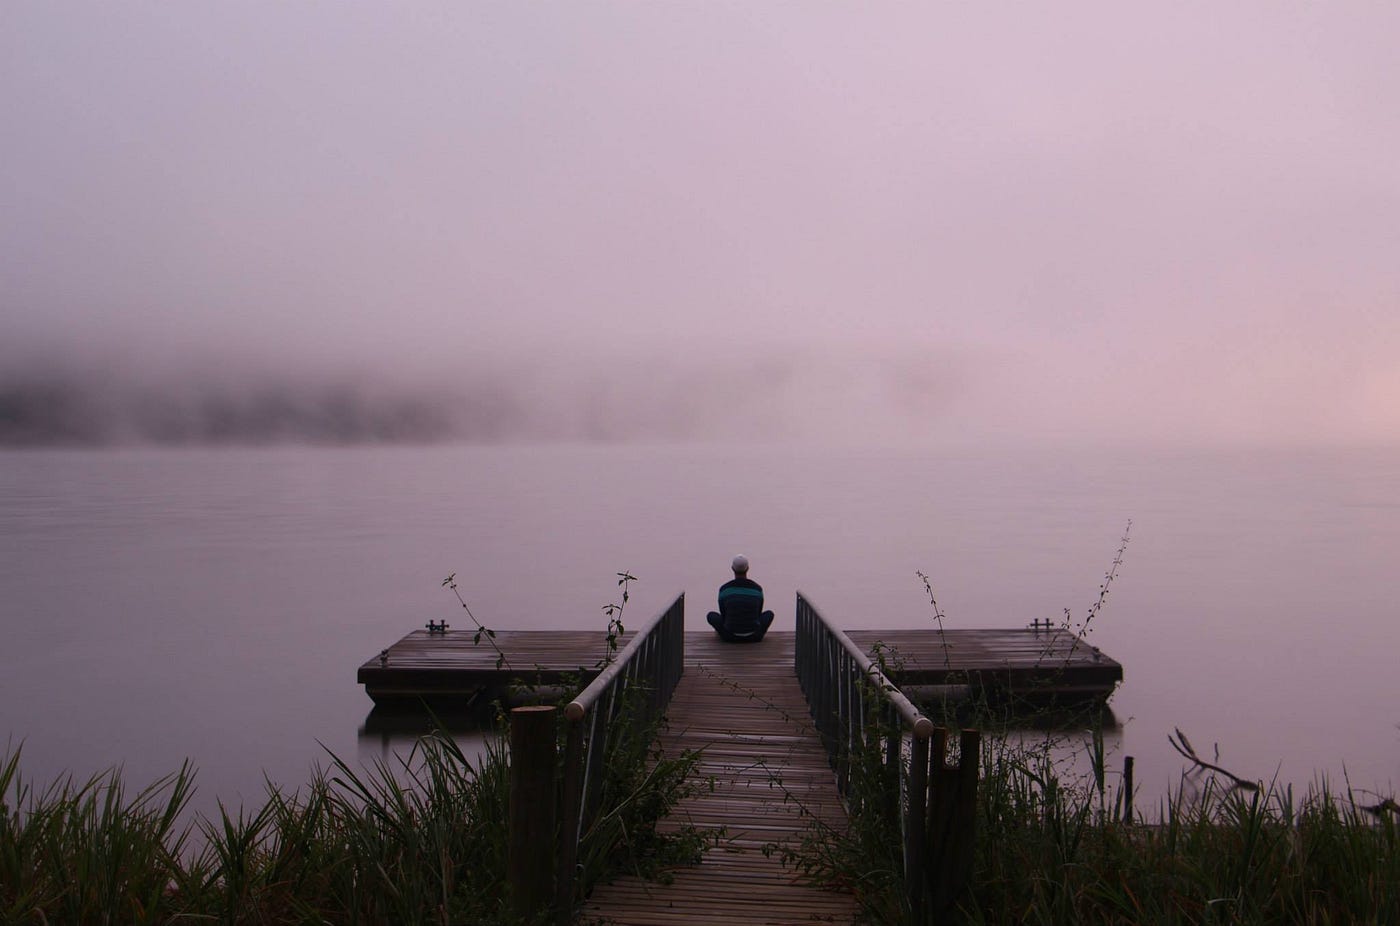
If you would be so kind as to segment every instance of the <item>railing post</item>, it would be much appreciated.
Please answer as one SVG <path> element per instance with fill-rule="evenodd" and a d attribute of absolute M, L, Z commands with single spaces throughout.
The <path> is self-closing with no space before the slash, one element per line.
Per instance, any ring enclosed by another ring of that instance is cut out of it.
<path fill-rule="evenodd" d="M 556 709 L 552 706 L 526 706 L 510 711 L 510 769 L 508 873 L 511 906 L 517 915 L 526 919 L 538 919 L 549 907 L 554 894 L 555 832 Z"/>
<path fill-rule="evenodd" d="M 578 843 L 582 810 L 583 735 L 582 722 L 568 720 L 564 765 L 558 868 L 556 872 L 556 926 L 566 926 L 572 921 L 577 868 Z"/>
<path fill-rule="evenodd" d="M 900 822 L 907 902 L 912 922 L 922 924 L 931 913 L 941 914 L 962 888 L 969 873 L 975 824 L 979 737 L 975 731 L 962 732 L 962 761 L 957 769 L 946 767 L 948 731 L 935 727 L 868 656 L 841 631 L 831 626 L 799 593 L 797 601 L 796 670 L 844 796 L 851 800 L 850 777 L 858 748 L 883 750 L 881 773 L 887 782 L 880 800 L 849 810 L 892 815 Z M 904 764 L 904 736 L 910 737 L 909 762 Z M 888 717 L 893 727 L 884 730 L 883 718 Z"/>
<path fill-rule="evenodd" d="M 907 784 L 907 805 L 904 820 L 905 858 L 905 878 L 912 923 L 920 924 L 924 922 L 925 878 L 926 866 L 926 827 L 930 741 L 916 734 L 912 739 L 911 754 Z"/>
<path fill-rule="evenodd" d="M 612 722 L 643 723 L 656 719 L 664 710 L 684 670 L 684 595 L 680 595 L 667 610 L 644 627 L 613 660 L 564 710 L 567 724 L 559 847 L 556 854 L 550 847 L 535 845 L 533 851 L 556 878 L 552 891 L 547 882 L 541 891 L 511 889 L 524 903 L 539 897 L 538 906 L 516 908 L 525 916 L 542 914 L 552 897 L 556 924 L 565 926 L 572 920 L 578 885 L 580 841 L 599 813 L 607 764 L 610 734 L 616 732 Z M 635 683 L 645 689 L 630 696 L 626 693 Z M 549 769 L 553 769 L 553 736 L 551 732 Z M 512 816 L 515 812 L 516 789 L 512 789 Z M 552 785 L 548 806 L 554 810 Z M 517 860 L 513 855 L 510 864 L 512 873 Z"/>
<path fill-rule="evenodd" d="M 897 713 L 891 705 L 886 704 L 882 712 L 886 726 L 884 750 L 884 790 L 882 811 L 891 823 L 898 821 L 900 802 L 900 782 L 902 774 L 903 748 L 903 728 Z"/>
<path fill-rule="evenodd" d="M 592 707 L 585 765 L 582 810 L 582 829 L 586 831 L 593 821 L 601 798 L 602 775 L 604 755 L 610 726 L 608 705 L 600 701 Z"/>
<path fill-rule="evenodd" d="M 936 910 L 940 913 L 950 910 L 966 885 L 972 870 L 976 822 L 976 804 L 980 757 L 980 734 L 974 730 L 962 730 L 960 738 L 958 767 L 947 771 L 946 777 L 955 792 L 951 798 L 945 835 L 946 841 L 940 852 L 940 865 L 935 896 Z"/>
<path fill-rule="evenodd" d="M 942 758 L 946 732 L 940 729 L 934 736 L 934 756 L 930 773 L 929 838 L 929 859 L 925 874 L 932 895 L 931 902 L 936 915 L 950 910 L 971 874 L 976 823 L 976 804 L 980 757 L 980 734 L 974 730 L 962 730 L 959 742 L 959 761 L 956 767 L 948 767 Z"/>
<path fill-rule="evenodd" d="M 859 684 L 858 676 L 860 671 L 854 658 L 848 654 L 844 654 L 844 680 L 843 691 L 846 708 L 846 718 L 844 737 L 847 745 L 846 764 L 846 781 L 849 788 L 852 767 L 861 743 L 859 728 L 860 721 L 858 700 Z"/>
<path fill-rule="evenodd" d="M 975 837 L 977 796 L 980 771 L 980 732 L 973 729 L 963 729 L 960 735 L 958 778 L 958 802 L 955 816 L 958 835 L 958 864 L 954 871 L 954 894 L 962 889 L 970 875 Z"/>
<path fill-rule="evenodd" d="M 823 629 L 822 638 L 824 650 L 824 665 L 827 669 L 826 677 L 823 682 L 823 691 L 826 704 L 825 714 L 827 719 L 825 730 L 834 768 L 839 749 L 839 699 L 838 695 L 839 681 L 839 659 L 834 641 L 830 634 Z"/>
<path fill-rule="evenodd" d="M 849 795 L 849 777 L 852 746 L 849 725 L 849 690 L 848 686 L 849 656 L 844 652 L 838 652 L 837 657 L 836 697 L 837 701 L 837 783 L 839 794 Z"/>

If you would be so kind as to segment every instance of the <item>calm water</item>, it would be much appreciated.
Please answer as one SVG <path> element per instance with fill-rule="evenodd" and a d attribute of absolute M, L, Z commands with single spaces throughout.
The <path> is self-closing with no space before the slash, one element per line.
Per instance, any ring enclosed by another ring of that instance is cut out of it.
<path fill-rule="evenodd" d="M 787 627 L 797 587 L 848 627 L 902 627 L 928 624 L 931 614 L 914 570 L 929 572 L 950 626 L 1016 625 L 1088 609 L 1129 517 L 1133 541 L 1092 641 L 1125 664 L 1126 681 L 1112 702 L 1122 730 L 1109 740 L 1118 755 L 1133 754 L 1149 800 L 1177 778 L 1183 764 L 1166 743 L 1177 725 L 1201 748 L 1219 742 L 1221 762 L 1241 774 L 1305 783 L 1321 772 L 1390 794 L 1400 777 L 1400 704 L 1395 671 L 1400 631 L 1400 452 L 1015 454 L 709 447 L 542 446 L 342 449 L 143 450 L 0 453 L 0 735 L 24 744 L 26 770 L 38 778 L 123 764 L 132 783 L 143 783 L 191 758 L 200 767 L 201 803 L 259 798 L 264 777 L 299 785 L 326 749 L 362 761 L 382 754 L 382 738 L 363 729 L 370 703 L 354 680 L 356 665 L 414 627 L 461 614 L 439 582 L 454 570 L 475 613 L 493 628 L 602 628 L 619 569 L 641 577 L 627 614 L 639 622 L 684 588 L 696 630 L 733 553 L 744 551 Z"/>

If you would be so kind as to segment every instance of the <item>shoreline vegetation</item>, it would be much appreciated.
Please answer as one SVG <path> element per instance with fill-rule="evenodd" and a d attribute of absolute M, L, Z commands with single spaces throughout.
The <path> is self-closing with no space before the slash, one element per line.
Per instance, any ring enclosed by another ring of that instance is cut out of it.
<path fill-rule="evenodd" d="M 940 723 L 952 729 L 970 721 L 982 731 L 975 824 L 968 835 L 973 847 L 966 885 L 919 923 L 909 913 L 898 815 L 873 811 L 888 773 L 879 747 L 864 749 L 852 764 L 851 818 L 843 831 L 814 822 L 800 845 L 783 850 L 787 860 L 813 882 L 848 886 L 859 901 L 863 922 L 877 926 L 924 926 L 931 923 L 1158 924 L 1400 923 L 1400 837 L 1394 798 L 1354 793 L 1349 783 L 1339 792 L 1321 778 L 1301 793 L 1275 782 L 1251 781 L 1191 752 L 1176 789 L 1153 808 L 1134 808 L 1122 775 L 1108 770 L 1101 731 L 1091 730 L 1088 748 L 1081 743 L 1083 724 L 1068 736 L 1050 732 L 1033 739 L 1022 738 L 979 706 L 975 717 L 946 715 Z M 1174 742 L 1190 743 L 1178 730 Z"/>
<path fill-rule="evenodd" d="M 70 775 L 37 787 L 21 774 L 22 746 L 0 756 L 0 924 L 166 924 L 196 922 L 235 924 L 440 924 L 450 926 L 541 926 L 548 906 L 518 895 L 521 882 L 512 882 L 513 825 L 510 723 L 499 707 L 481 755 L 469 758 L 425 704 L 432 728 L 406 756 L 356 769 L 332 753 L 308 784 L 292 793 L 267 780 L 265 803 L 256 811 L 219 805 L 218 819 L 188 813 L 196 776 L 190 763 L 132 794 L 115 767 L 80 781 Z M 655 738 L 663 720 L 610 723 L 597 748 L 605 752 L 595 806 L 577 834 L 575 902 L 596 884 L 622 871 L 664 880 L 666 867 L 697 862 L 719 833 L 689 825 L 657 826 L 678 802 L 714 784 L 699 773 L 700 753 L 662 754 Z M 633 574 L 616 573 L 619 599 L 601 608 L 608 619 L 600 670 L 617 659 Z M 491 629 L 480 623 L 461 594 L 453 573 L 442 581 L 471 622 L 474 643 L 495 649 L 498 667 L 508 662 Z M 561 805 L 567 738 L 566 724 L 555 725 L 554 804 Z M 551 701 L 550 693 L 526 686 L 520 692 L 536 703 Z M 574 680 L 562 702 L 572 701 L 583 682 Z M 635 705 L 623 704 L 619 715 L 642 717 Z M 536 851 L 553 856 L 558 850 L 545 839 Z M 639 698 L 640 688 L 622 697 Z"/>
<path fill-rule="evenodd" d="M 467 758 L 450 738 L 434 731 L 402 763 L 358 771 L 336 758 L 306 786 L 291 794 L 269 783 L 266 803 L 255 811 L 221 809 L 219 818 L 180 823 L 195 785 L 189 764 L 135 793 L 128 790 L 118 770 L 36 786 L 23 778 L 18 749 L 0 761 L 0 923 L 513 923 L 506 880 L 509 761 L 497 739 L 478 762 Z M 1131 813 L 1122 785 L 1091 746 L 1089 775 L 1071 774 L 1053 736 L 1028 744 L 1000 735 L 983 737 L 971 876 L 966 889 L 928 923 L 1391 923 L 1400 921 L 1400 840 L 1393 798 L 1369 802 L 1320 780 L 1303 793 L 1200 766 L 1184 771 L 1179 788 L 1153 811 Z M 655 825 L 678 800 L 700 788 L 697 754 L 664 760 L 638 740 L 610 770 L 604 811 L 584 841 L 579 860 L 587 886 L 626 870 L 665 880 L 667 868 L 697 862 L 715 835 L 694 828 L 663 836 Z M 800 846 L 778 849 L 804 877 L 853 891 L 867 924 L 908 925 L 897 817 L 857 812 L 842 832 L 814 825 Z M 857 762 L 851 806 L 885 774 L 873 750 Z"/>
<path fill-rule="evenodd" d="M 1053 706 L 1020 711 L 975 700 L 920 705 L 943 731 L 971 726 L 981 737 L 963 738 L 977 753 L 976 799 L 964 823 L 948 824 L 931 804 L 928 814 L 930 838 L 972 855 L 948 867 L 906 872 L 900 796 L 890 800 L 891 763 L 911 761 L 908 743 L 889 756 L 890 731 L 875 714 L 865 719 L 866 734 L 845 758 L 850 767 L 849 820 L 841 830 L 814 820 L 799 846 L 770 847 L 815 883 L 846 885 L 857 898 L 865 922 L 879 926 L 925 926 L 932 923 L 1159 924 L 1400 923 L 1400 840 L 1397 836 L 1398 807 L 1393 796 L 1368 795 L 1363 803 L 1348 783 L 1339 793 L 1322 777 L 1299 794 L 1290 786 L 1245 778 L 1220 765 L 1219 748 L 1204 759 L 1180 728 L 1168 740 L 1187 765 L 1175 790 L 1145 815 L 1134 807 L 1132 760 L 1125 758 L 1123 775 L 1110 774 L 1099 711 L 1056 718 Z M 1061 629 L 1086 641 L 1120 571 L 1132 531 L 1129 519 L 1097 594 L 1080 622 L 1065 608 Z M 918 571 L 940 637 L 946 620 L 927 574 Z M 895 649 L 879 649 L 875 658 L 881 670 L 901 659 Z M 917 918 L 908 899 L 916 892 L 933 898 Z M 945 769 L 963 765 L 968 758 L 955 754 Z M 1076 761 L 1088 758 L 1088 772 L 1076 771 Z"/>
<path fill-rule="evenodd" d="M 474 761 L 448 736 L 436 731 L 421 738 L 408 758 L 357 770 L 335 756 L 301 789 L 290 793 L 269 782 L 265 804 L 257 810 L 220 808 L 218 818 L 186 817 L 196 775 L 189 763 L 133 794 L 115 768 L 82 780 L 66 777 L 37 786 L 22 776 L 20 748 L 0 758 L 0 924 L 165 924 L 210 922 L 230 924 L 431 924 L 524 926 L 508 897 L 509 760 L 502 735 L 488 739 L 486 753 Z M 697 776 L 697 754 L 663 758 L 652 749 L 650 731 L 640 731 L 616 745 L 605 771 L 600 811 L 580 841 L 578 869 L 585 889 L 620 870 L 664 877 L 664 866 L 696 861 L 711 837 L 691 827 L 661 834 L 655 826 L 676 802 L 706 784 Z"/>
<path fill-rule="evenodd" d="M 1205 759 L 1179 729 L 1170 742 L 1188 764 L 1176 790 L 1146 814 L 1134 806 L 1131 777 L 1110 772 L 1099 715 L 1079 716 L 1067 728 L 982 702 L 930 705 L 929 717 L 946 730 L 970 725 L 981 732 L 973 826 L 953 844 L 972 846 L 965 883 L 939 893 L 919 923 L 909 913 L 898 795 L 888 789 L 894 761 L 909 762 L 907 748 L 893 749 L 874 717 L 850 765 L 849 820 L 842 828 L 814 821 L 799 844 L 766 846 L 814 884 L 851 891 L 860 905 L 861 921 L 876 926 L 927 926 L 931 923 L 1159 924 L 1400 923 L 1400 807 L 1390 795 L 1363 803 L 1348 784 L 1338 793 L 1325 778 L 1303 791 L 1238 775 L 1221 766 L 1218 749 Z M 442 731 L 422 736 L 409 756 L 358 770 L 336 757 L 294 793 L 268 782 L 266 802 L 257 810 L 220 808 L 218 818 L 186 817 L 196 774 L 189 763 L 138 792 L 130 793 L 117 770 L 35 786 L 21 774 L 21 748 L 0 756 L 0 924 L 118 923 L 523 925 L 507 884 L 511 765 L 500 722 L 482 757 L 470 758 Z M 657 828 L 678 802 L 714 784 L 700 775 L 701 753 L 662 756 L 651 726 L 616 724 L 610 737 L 599 811 L 579 842 L 580 895 L 622 871 L 664 881 L 673 867 L 696 863 L 723 834 L 691 826 Z M 632 574 L 617 573 L 622 603 L 608 604 L 605 664 L 615 657 Z M 1102 609 L 1128 543 L 1131 521 L 1093 605 L 1073 630 L 1082 639 Z M 476 642 L 494 646 L 494 632 L 480 623 L 460 595 L 453 575 L 443 581 L 473 623 Z M 920 574 L 940 629 L 944 618 L 927 577 Z M 880 652 L 881 665 L 899 658 L 893 650 Z"/>

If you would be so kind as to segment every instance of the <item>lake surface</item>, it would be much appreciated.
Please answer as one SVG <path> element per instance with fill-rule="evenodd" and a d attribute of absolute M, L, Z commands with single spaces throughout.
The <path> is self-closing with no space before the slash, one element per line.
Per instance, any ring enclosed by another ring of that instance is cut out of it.
<path fill-rule="evenodd" d="M 0 452 L 0 735 L 24 749 L 26 773 L 42 781 L 66 769 L 82 775 L 121 763 L 131 784 L 144 784 L 191 758 L 199 768 L 199 806 L 260 800 L 264 779 L 299 786 L 328 750 L 363 762 L 385 754 L 386 739 L 363 727 L 371 705 L 354 679 L 358 663 L 429 619 L 466 623 L 441 579 L 454 571 L 474 614 L 494 629 L 603 628 L 619 570 L 639 576 L 624 618 L 637 624 L 686 590 L 689 628 L 699 630 L 732 554 L 746 552 L 783 629 L 790 629 L 796 588 L 844 626 L 869 628 L 931 625 L 932 614 L 915 570 L 929 573 L 949 627 L 1011 626 L 1087 613 L 1130 518 L 1132 543 L 1090 640 L 1124 664 L 1126 681 L 1114 698 L 1113 765 L 1134 754 L 1144 802 L 1152 802 L 1177 780 L 1184 764 L 1166 743 L 1174 726 L 1238 774 L 1306 784 L 1319 774 L 1389 795 L 1400 776 L 1400 625 L 1400 451 L 978 452 L 710 446 L 541 445 Z"/>

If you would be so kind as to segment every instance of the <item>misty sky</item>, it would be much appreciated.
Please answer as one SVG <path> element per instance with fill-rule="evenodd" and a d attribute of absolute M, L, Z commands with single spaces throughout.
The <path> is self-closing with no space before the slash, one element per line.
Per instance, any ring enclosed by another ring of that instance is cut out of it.
<path fill-rule="evenodd" d="M 1162 440 L 1391 441 L 1400 431 L 1400 11 L 1396 3 L 945 4 L 701 3 L 82 3 L 6 1 L 0 8 L 0 362 L 14 369 L 61 363 L 110 375 L 360 375 L 398 387 L 476 389 L 484 377 L 511 381 L 540 435 L 589 436 L 599 415 L 636 421 L 628 436 L 1111 437 Z"/>

